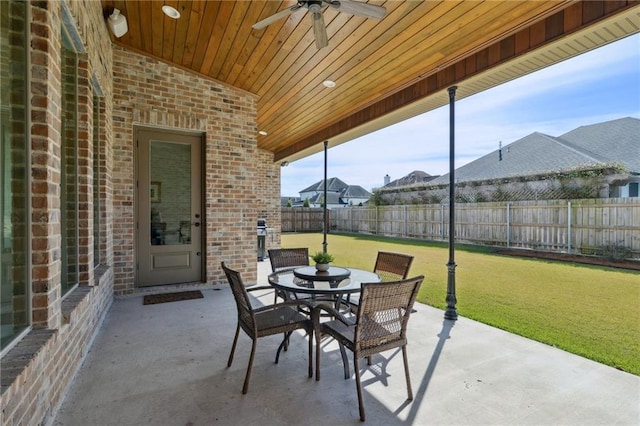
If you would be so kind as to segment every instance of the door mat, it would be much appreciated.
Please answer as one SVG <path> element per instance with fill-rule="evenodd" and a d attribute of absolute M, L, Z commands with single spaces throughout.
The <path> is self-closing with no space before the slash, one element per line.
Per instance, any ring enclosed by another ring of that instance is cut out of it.
<path fill-rule="evenodd" d="M 143 299 L 143 305 L 146 305 L 179 301 L 186 300 L 203 298 L 203 295 L 199 289 L 194 291 L 188 291 L 169 293 L 160 294 L 152 295 L 145 295 Z"/>

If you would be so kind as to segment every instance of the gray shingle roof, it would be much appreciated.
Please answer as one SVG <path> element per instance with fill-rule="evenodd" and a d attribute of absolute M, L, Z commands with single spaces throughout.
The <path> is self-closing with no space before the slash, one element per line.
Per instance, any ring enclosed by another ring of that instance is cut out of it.
<path fill-rule="evenodd" d="M 340 195 L 341 197 L 358 198 L 367 198 L 371 196 L 371 193 L 359 185 L 349 185 Z"/>
<path fill-rule="evenodd" d="M 345 182 L 335 177 L 327 179 L 327 190 L 333 192 L 339 192 L 349 186 Z M 324 191 L 324 179 L 323 179 L 300 191 L 302 193 L 306 192 L 319 191 Z"/>
<path fill-rule="evenodd" d="M 606 162 L 623 162 L 630 172 L 640 173 L 640 119 L 629 117 L 619 119 L 592 125 L 582 126 L 560 136 L 559 139 L 575 145 L 596 156 L 601 158 Z"/>
<path fill-rule="evenodd" d="M 369 198 L 372 194 L 360 185 L 348 185 L 340 179 L 334 177 L 327 180 L 327 197 L 330 204 L 346 203 L 342 198 Z M 319 202 L 315 200 L 320 200 L 324 190 L 324 179 L 299 192 L 302 193 L 313 192 L 317 193 L 310 198 L 310 202 Z"/>
<path fill-rule="evenodd" d="M 388 184 L 383 187 L 387 188 L 410 185 L 418 183 L 422 183 L 430 181 L 438 177 L 436 176 L 432 176 L 423 171 L 416 170 L 400 178 L 392 181 Z"/>
<path fill-rule="evenodd" d="M 456 169 L 456 181 L 462 182 L 466 181 L 489 180 L 502 178 L 540 174 L 611 162 L 624 163 L 631 173 L 640 173 L 640 119 L 628 117 L 620 119 L 577 128 L 559 137 L 554 137 L 537 132 L 533 133 L 502 148 L 502 161 L 498 149 L 468 164 Z M 448 173 L 430 182 L 434 184 L 448 183 L 449 179 Z"/>

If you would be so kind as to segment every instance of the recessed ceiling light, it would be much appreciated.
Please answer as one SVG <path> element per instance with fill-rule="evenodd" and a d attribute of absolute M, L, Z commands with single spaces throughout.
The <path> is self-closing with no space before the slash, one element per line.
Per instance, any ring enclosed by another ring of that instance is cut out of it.
<path fill-rule="evenodd" d="M 169 17 L 174 19 L 178 19 L 181 16 L 178 10 L 177 11 L 174 7 L 167 5 L 163 5 L 162 8 L 163 13 Z"/>
<path fill-rule="evenodd" d="M 257 132 L 260 133 L 258 134 L 265 136 L 269 133 L 265 132 L 267 131 L 261 130 Z"/>
<path fill-rule="evenodd" d="M 323 83 L 324 86 L 328 88 L 332 88 L 336 86 L 336 83 L 334 81 L 330 80 L 325 80 Z"/>

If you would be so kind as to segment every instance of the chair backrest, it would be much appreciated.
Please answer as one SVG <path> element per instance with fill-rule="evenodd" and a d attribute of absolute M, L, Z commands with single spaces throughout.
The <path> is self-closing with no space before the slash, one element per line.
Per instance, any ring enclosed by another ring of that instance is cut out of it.
<path fill-rule="evenodd" d="M 298 266 L 309 266 L 309 259 L 308 248 L 287 248 L 285 249 L 272 249 L 268 250 L 272 271 L 276 272 Z"/>
<path fill-rule="evenodd" d="M 377 283 L 363 283 L 356 320 L 355 337 L 356 348 L 362 352 L 380 350 L 396 347 L 406 344 L 406 326 L 415 300 L 424 277 L 423 275 L 393 282 Z"/>
<path fill-rule="evenodd" d="M 238 320 L 241 326 L 250 336 L 254 335 L 256 328 L 254 312 L 246 289 L 239 272 L 227 267 L 224 262 L 221 262 L 221 266 L 228 280 L 236 302 L 238 314 Z"/>
<path fill-rule="evenodd" d="M 409 255 L 404 254 L 379 251 L 377 257 L 373 272 L 378 274 L 383 282 L 401 280 L 406 279 L 414 257 Z"/>

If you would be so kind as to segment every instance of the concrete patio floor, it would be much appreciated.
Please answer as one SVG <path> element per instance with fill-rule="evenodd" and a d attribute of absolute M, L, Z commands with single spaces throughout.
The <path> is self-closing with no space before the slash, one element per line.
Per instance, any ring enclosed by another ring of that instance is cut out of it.
<path fill-rule="evenodd" d="M 277 336 L 259 339 L 249 392 L 242 396 L 241 391 L 250 351 L 250 339 L 241 333 L 233 365 L 227 369 L 226 364 L 236 325 L 236 309 L 230 289 L 226 286 L 217 289 L 205 288 L 201 299 L 143 306 L 141 294 L 115 300 L 62 405 L 49 424 L 58 425 L 255 425 L 289 425 L 360 424 L 352 360 L 350 380 L 344 380 L 336 343 L 322 342 L 322 379 L 318 382 L 307 377 L 307 346 L 304 334 L 294 334 L 289 350 L 274 364 L 275 351 L 281 339 Z M 640 425 L 640 378 L 545 345 L 463 318 L 453 322 L 444 320 L 442 311 L 417 303 L 409 323 L 408 351 L 414 396 L 414 401 L 407 401 L 401 352 L 393 350 L 374 357 L 372 366 L 361 365 L 367 425 L 411 424 L 416 425 Z M 259 262 L 259 283 L 265 283 L 270 263 Z M 273 303 L 273 292 L 265 292 L 258 298 L 264 304 Z"/>

